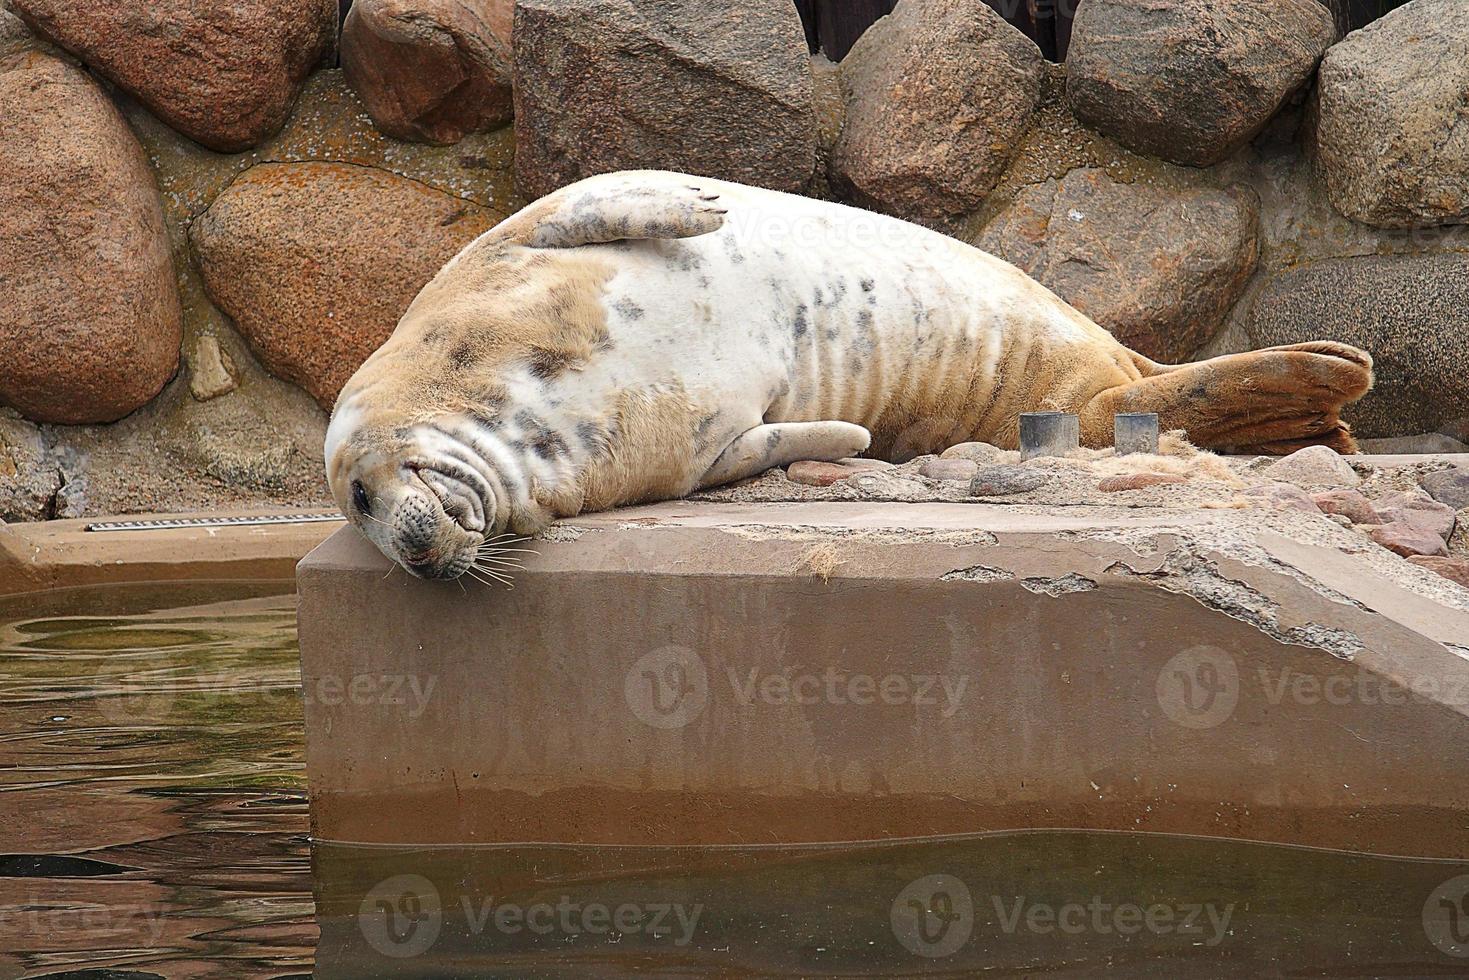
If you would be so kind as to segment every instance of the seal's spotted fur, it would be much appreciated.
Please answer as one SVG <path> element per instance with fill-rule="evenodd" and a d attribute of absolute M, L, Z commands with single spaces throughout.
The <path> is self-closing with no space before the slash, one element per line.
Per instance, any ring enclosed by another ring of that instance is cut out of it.
<path fill-rule="evenodd" d="M 389 341 L 364 364 L 343 390 L 327 437 L 328 476 L 343 510 L 386 552 L 416 573 L 447 577 L 467 569 L 481 540 L 507 530 L 533 534 L 556 516 L 679 495 L 801 458 L 834 459 L 860 452 L 900 459 L 973 439 L 1013 447 L 1020 412 L 1047 408 L 1080 413 L 1085 443 L 1105 444 L 1114 411 L 1160 411 L 1165 428 L 1185 428 L 1200 445 L 1278 452 L 1315 442 L 1353 448 L 1338 411 L 1370 387 L 1371 358 L 1354 348 L 1322 342 L 1169 368 L 1144 359 L 1011 265 L 965 244 L 908 223 L 844 206 L 680 174 L 640 171 L 590 178 L 535 203 L 466 247 L 416 298 Z"/>

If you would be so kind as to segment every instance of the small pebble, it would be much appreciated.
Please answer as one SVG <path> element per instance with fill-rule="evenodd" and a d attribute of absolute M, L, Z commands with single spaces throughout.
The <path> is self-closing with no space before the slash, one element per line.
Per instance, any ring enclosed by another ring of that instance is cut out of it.
<path fill-rule="evenodd" d="M 1459 585 L 1469 589 L 1469 561 L 1457 558 L 1437 556 L 1410 556 L 1408 559 L 1411 563 L 1435 572 Z"/>
<path fill-rule="evenodd" d="M 979 469 L 979 464 L 972 460 L 961 458 L 939 458 L 928 460 L 919 469 L 919 475 L 934 480 L 969 482 Z"/>
<path fill-rule="evenodd" d="M 819 461 L 799 461 L 791 464 L 785 473 L 791 482 L 816 487 L 828 487 L 840 481 L 857 474 L 862 470 L 836 463 Z"/>
<path fill-rule="evenodd" d="M 1315 493 L 1311 498 L 1321 511 L 1329 515 L 1343 516 L 1351 523 L 1367 525 L 1375 525 L 1386 523 L 1371 503 L 1363 494 L 1355 490 L 1340 489 Z"/>
<path fill-rule="evenodd" d="M 1138 473 L 1118 475 L 1105 478 L 1099 483 L 1097 489 L 1103 492 L 1116 492 L 1142 489 L 1162 485 L 1187 483 L 1187 479 L 1181 475 L 1151 472 L 1141 472 Z"/>
<path fill-rule="evenodd" d="M 1395 521 L 1386 524 L 1370 528 L 1369 535 L 1376 543 L 1403 557 L 1424 556 L 1446 556 L 1447 552 L 1443 539 L 1431 531 L 1404 521 Z"/>
<path fill-rule="evenodd" d="M 837 465 L 860 471 L 885 470 L 894 468 L 895 464 L 885 460 L 854 457 L 850 457 L 837 461 Z"/>
<path fill-rule="evenodd" d="M 969 491 L 972 496 L 1003 496 L 1024 493 L 1039 488 L 1051 479 L 1046 473 L 1014 465 L 988 465 L 979 469 L 972 478 Z"/>
<path fill-rule="evenodd" d="M 1310 495 L 1300 488 L 1291 484 L 1280 482 L 1273 482 L 1241 490 L 1241 496 L 1252 501 L 1258 500 L 1263 506 L 1273 509 L 1293 509 L 1320 515 L 1321 511 Z"/>
<path fill-rule="evenodd" d="M 941 454 L 940 458 L 945 460 L 954 459 L 969 460 L 981 465 L 992 464 L 1003 451 L 992 445 L 981 442 L 966 442 L 948 448 Z"/>

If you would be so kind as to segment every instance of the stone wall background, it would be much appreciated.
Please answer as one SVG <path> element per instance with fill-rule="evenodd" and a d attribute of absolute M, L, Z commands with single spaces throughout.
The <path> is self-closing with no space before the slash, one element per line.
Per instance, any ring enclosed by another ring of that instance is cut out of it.
<path fill-rule="evenodd" d="M 536 195 L 600 170 L 665 166 L 848 201 L 938 227 L 1015 262 L 1144 353 L 1174 361 L 1323 336 L 1361 344 L 1379 357 L 1380 387 L 1353 415 L 1360 434 L 1403 448 L 1464 449 L 1469 423 L 1469 8 L 1457 0 L 1416 0 L 1346 39 L 1317 0 L 1085 0 L 1076 13 L 1069 64 L 1057 65 L 979 0 L 905 0 L 864 34 L 838 66 L 808 53 L 802 23 L 790 1 L 523 0 L 515 22 L 510 1 L 356 0 L 340 33 L 336 0 L 272 0 L 204 6 L 177 0 L 0 0 L 0 406 L 0 520 L 266 504 L 326 504 L 320 444 L 335 390 L 386 336 L 417 290 L 458 248 Z"/>

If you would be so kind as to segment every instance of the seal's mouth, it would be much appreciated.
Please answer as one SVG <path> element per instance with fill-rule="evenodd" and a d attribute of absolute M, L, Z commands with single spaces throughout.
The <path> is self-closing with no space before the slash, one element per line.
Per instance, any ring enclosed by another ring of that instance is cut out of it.
<path fill-rule="evenodd" d="M 439 504 L 446 516 L 467 533 L 482 537 L 486 530 L 487 501 L 479 490 L 471 484 L 469 475 L 452 466 L 411 462 L 406 467 Z"/>

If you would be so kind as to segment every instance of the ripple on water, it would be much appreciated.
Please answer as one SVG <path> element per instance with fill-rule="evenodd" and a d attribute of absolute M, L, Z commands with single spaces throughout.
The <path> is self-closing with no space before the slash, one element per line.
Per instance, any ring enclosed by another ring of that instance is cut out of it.
<path fill-rule="evenodd" d="M 119 976 L 276 977 L 309 972 L 317 937 L 311 892 L 294 594 L 288 583 L 206 584 L 78 589 L 0 599 L 0 825 L 6 828 L 0 856 L 0 977 L 109 969 Z"/>

